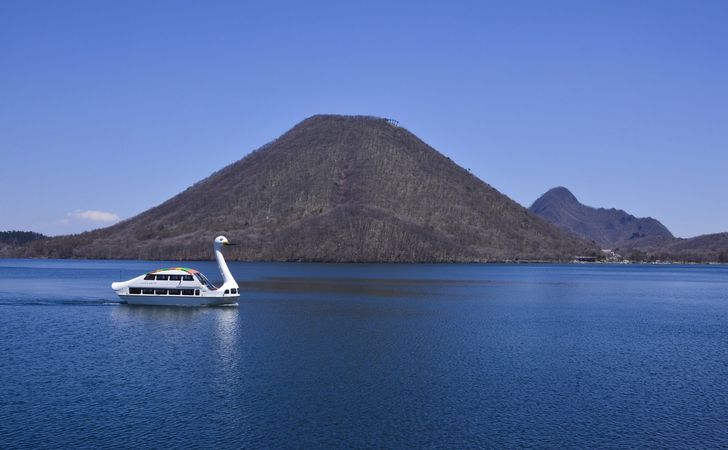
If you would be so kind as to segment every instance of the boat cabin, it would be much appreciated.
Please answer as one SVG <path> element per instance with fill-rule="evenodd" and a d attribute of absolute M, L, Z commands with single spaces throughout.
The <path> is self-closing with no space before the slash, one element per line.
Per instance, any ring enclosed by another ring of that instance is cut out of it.
<path fill-rule="evenodd" d="M 202 273 L 194 269 L 184 268 L 167 268 L 153 271 L 146 274 L 142 277 L 137 278 L 138 281 L 128 288 L 128 295 L 170 295 L 193 296 L 200 296 L 202 290 L 211 291 L 216 291 L 218 288 L 211 283 Z M 238 294 L 238 288 L 225 289 L 224 294 Z"/>

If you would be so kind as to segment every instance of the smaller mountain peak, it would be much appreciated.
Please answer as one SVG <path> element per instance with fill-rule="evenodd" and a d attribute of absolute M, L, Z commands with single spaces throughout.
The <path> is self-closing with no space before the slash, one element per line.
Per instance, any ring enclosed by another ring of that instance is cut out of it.
<path fill-rule="evenodd" d="M 633 246 L 636 240 L 648 237 L 655 239 L 671 239 L 672 235 L 667 228 L 658 221 L 650 218 L 638 218 L 620 209 L 610 208 L 596 208 L 581 204 L 571 192 L 564 187 L 559 186 L 550 190 L 537 199 L 531 207 L 531 211 L 555 225 L 588 239 L 596 242 L 604 248 L 616 248 L 626 246 Z"/>
<path fill-rule="evenodd" d="M 554 198 L 559 199 L 563 201 L 578 203 L 577 199 L 570 190 L 562 186 L 558 186 L 551 189 L 541 196 L 541 198 Z"/>

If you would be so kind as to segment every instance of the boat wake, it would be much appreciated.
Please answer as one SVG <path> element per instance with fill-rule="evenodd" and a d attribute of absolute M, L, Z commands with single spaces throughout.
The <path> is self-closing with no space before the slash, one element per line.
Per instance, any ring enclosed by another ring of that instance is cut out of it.
<path fill-rule="evenodd" d="M 104 299 L 51 299 L 8 298 L 0 299 L 0 306 L 118 306 L 123 304 L 123 302 L 114 300 Z"/>

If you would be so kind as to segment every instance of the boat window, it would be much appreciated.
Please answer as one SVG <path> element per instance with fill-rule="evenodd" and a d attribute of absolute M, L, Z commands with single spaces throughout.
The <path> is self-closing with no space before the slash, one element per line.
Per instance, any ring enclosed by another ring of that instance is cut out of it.
<path fill-rule="evenodd" d="M 145 280 L 155 280 L 155 275 L 151 274 L 147 274 L 144 279 Z"/>
<path fill-rule="evenodd" d="M 167 292 L 169 292 L 169 295 L 180 295 L 180 290 L 178 289 L 171 289 Z"/>
<path fill-rule="evenodd" d="M 198 296 L 200 295 L 200 290 L 195 290 L 195 294 L 193 295 Z"/>
<path fill-rule="evenodd" d="M 182 295 L 186 295 L 190 296 L 194 294 L 194 290 L 190 289 L 183 289 L 182 291 Z"/>
<path fill-rule="evenodd" d="M 169 275 L 169 280 L 172 281 L 180 281 L 181 279 L 181 275 Z"/>
<path fill-rule="evenodd" d="M 232 294 L 237 294 L 237 290 L 236 288 L 232 288 L 231 291 Z"/>
<path fill-rule="evenodd" d="M 182 275 L 183 281 L 194 281 L 194 278 L 190 275 Z"/>
<path fill-rule="evenodd" d="M 211 290 L 216 290 L 217 288 L 201 273 L 196 273 L 195 275 L 201 283 Z"/>
<path fill-rule="evenodd" d="M 142 289 L 142 294 L 154 294 L 154 289 Z"/>
<path fill-rule="evenodd" d="M 156 275 L 156 280 L 161 281 L 165 281 L 169 279 L 169 275 Z"/>
<path fill-rule="evenodd" d="M 167 289 L 155 289 L 155 294 L 158 295 L 167 295 Z"/>
<path fill-rule="evenodd" d="M 129 288 L 129 294 L 133 294 L 136 295 L 141 294 L 141 289 L 139 288 Z"/>
<path fill-rule="evenodd" d="M 228 290 L 227 288 L 224 292 L 224 294 L 229 294 L 230 292 L 229 288 Z"/>

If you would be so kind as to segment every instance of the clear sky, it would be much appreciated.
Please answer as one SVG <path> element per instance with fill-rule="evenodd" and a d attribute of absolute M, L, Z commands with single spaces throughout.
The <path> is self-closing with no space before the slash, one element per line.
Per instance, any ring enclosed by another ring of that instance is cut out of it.
<path fill-rule="evenodd" d="M 656 217 L 680 237 L 728 230 L 728 1 L 567 1 L 319 2 L 47 1 L 3 0 L 0 9 L 0 230 L 18 229 L 60 234 L 96 228 L 143 212 L 276 137 L 306 117 L 319 113 L 364 114 L 390 117 L 506 195 L 526 206 L 551 187 L 565 185 L 586 205 L 621 208 L 636 215 Z"/>

